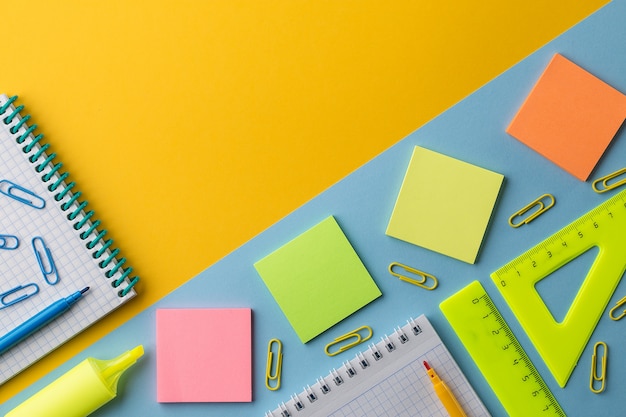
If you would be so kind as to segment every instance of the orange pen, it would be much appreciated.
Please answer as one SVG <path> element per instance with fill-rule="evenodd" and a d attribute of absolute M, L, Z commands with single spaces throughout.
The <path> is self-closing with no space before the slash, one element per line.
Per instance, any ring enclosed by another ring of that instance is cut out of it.
<path fill-rule="evenodd" d="M 436 394 L 451 417 L 467 417 L 466 415 L 448 387 L 439 377 L 425 360 L 423 363 L 432 382 Z"/>

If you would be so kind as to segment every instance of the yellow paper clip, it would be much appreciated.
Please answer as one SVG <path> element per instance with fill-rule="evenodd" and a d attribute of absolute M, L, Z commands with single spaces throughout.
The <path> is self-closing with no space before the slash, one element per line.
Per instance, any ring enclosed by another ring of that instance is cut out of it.
<path fill-rule="evenodd" d="M 603 193 L 610 190 L 614 189 L 622 185 L 626 184 L 626 177 L 611 184 L 609 182 L 625 174 L 626 174 L 626 168 L 622 168 L 622 169 L 597 179 L 592 184 L 593 190 L 597 193 Z M 598 184 L 601 184 L 602 188 L 598 188 Z"/>
<path fill-rule="evenodd" d="M 271 339 L 268 344 L 266 376 L 265 384 L 268 389 L 274 391 L 280 389 L 283 356 L 282 351 L 282 342 L 277 339 Z M 274 358 L 273 345 L 276 345 L 276 361 L 274 365 Z"/>
<path fill-rule="evenodd" d="M 549 209 L 554 206 L 555 202 L 554 196 L 548 193 L 546 193 L 536 199 L 515 213 L 509 218 L 508 222 L 511 227 L 517 228 L 525 224 L 529 223 L 540 215 L 545 212 Z M 537 210 L 535 211 L 526 218 L 517 223 L 513 223 L 516 217 L 520 217 L 525 214 L 531 210 L 537 206 Z M 547 204 L 543 202 L 546 200 Z"/>
<path fill-rule="evenodd" d="M 434 290 L 438 285 L 438 281 L 436 277 L 432 275 L 408 266 L 401 264 L 397 262 L 392 262 L 388 268 L 390 274 L 398 278 L 402 281 L 404 281 L 428 290 Z M 400 268 L 407 272 L 411 273 L 419 277 L 419 279 L 410 278 L 394 271 L 394 267 Z M 430 279 L 432 283 L 429 286 L 426 282 Z"/>
<path fill-rule="evenodd" d="M 597 394 L 603 392 L 605 388 L 606 376 L 606 366 L 608 352 L 608 348 L 605 342 L 597 342 L 594 346 L 591 365 L 590 384 L 590 389 L 592 392 Z M 598 376 L 597 369 L 597 363 L 598 349 L 599 345 L 603 347 L 603 354 L 601 358 L 601 372 Z M 600 382 L 600 386 L 597 390 L 595 387 L 595 382 Z"/>
<path fill-rule="evenodd" d="M 367 326 L 362 326 L 334 339 L 333 341 L 325 346 L 325 353 L 329 356 L 334 356 L 368 340 L 372 337 L 373 333 L 371 327 Z M 336 345 L 337 345 L 349 339 L 355 339 L 352 341 L 344 345 L 339 347 L 337 351 L 331 352 L 330 349 Z M 364 338 L 361 334 L 361 332 L 368 332 Z"/>
<path fill-rule="evenodd" d="M 619 316 L 615 316 L 614 313 L 616 310 L 620 308 L 626 304 L 626 296 L 625 296 L 617 302 L 615 306 L 609 311 L 609 316 L 611 319 L 615 321 L 619 320 L 625 316 L 626 316 L 626 310 L 625 308 Z"/>

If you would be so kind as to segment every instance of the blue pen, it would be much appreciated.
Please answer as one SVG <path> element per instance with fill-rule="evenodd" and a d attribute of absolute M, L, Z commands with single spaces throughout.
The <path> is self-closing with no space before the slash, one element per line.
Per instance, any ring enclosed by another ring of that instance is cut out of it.
<path fill-rule="evenodd" d="M 55 302 L 8 333 L 0 338 L 0 356 L 14 346 L 68 310 L 73 306 L 90 287 L 87 287 Z"/>

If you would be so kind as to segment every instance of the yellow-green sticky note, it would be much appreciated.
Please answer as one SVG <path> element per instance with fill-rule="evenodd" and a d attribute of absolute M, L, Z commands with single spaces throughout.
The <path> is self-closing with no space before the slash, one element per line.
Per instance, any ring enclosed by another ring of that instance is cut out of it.
<path fill-rule="evenodd" d="M 475 262 L 503 181 L 503 175 L 445 155 L 420 147 L 416 145 L 385 234 L 471 264 Z"/>
<path fill-rule="evenodd" d="M 300 339 L 304 344 L 380 296 L 381 292 L 334 218 L 330 216 L 321 222 L 254 264 L 254 266 Z"/>

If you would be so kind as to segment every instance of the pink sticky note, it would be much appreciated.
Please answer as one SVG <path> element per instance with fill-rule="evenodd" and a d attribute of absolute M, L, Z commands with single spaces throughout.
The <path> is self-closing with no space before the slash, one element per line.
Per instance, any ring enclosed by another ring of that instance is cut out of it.
<path fill-rule="evenodd" d="M 579 179 L 586 181 L 626 117 L 626 96 L 595 76 L 560 55 L 556 53 L 506 131 L 514 137 Z"/>
<path fill-rule="evenodd" d="M 157 402 L 248 402 L 252 401 L 251 308 L 238 308 L 234 309 L 156 309 L 156 332 Z"/>

